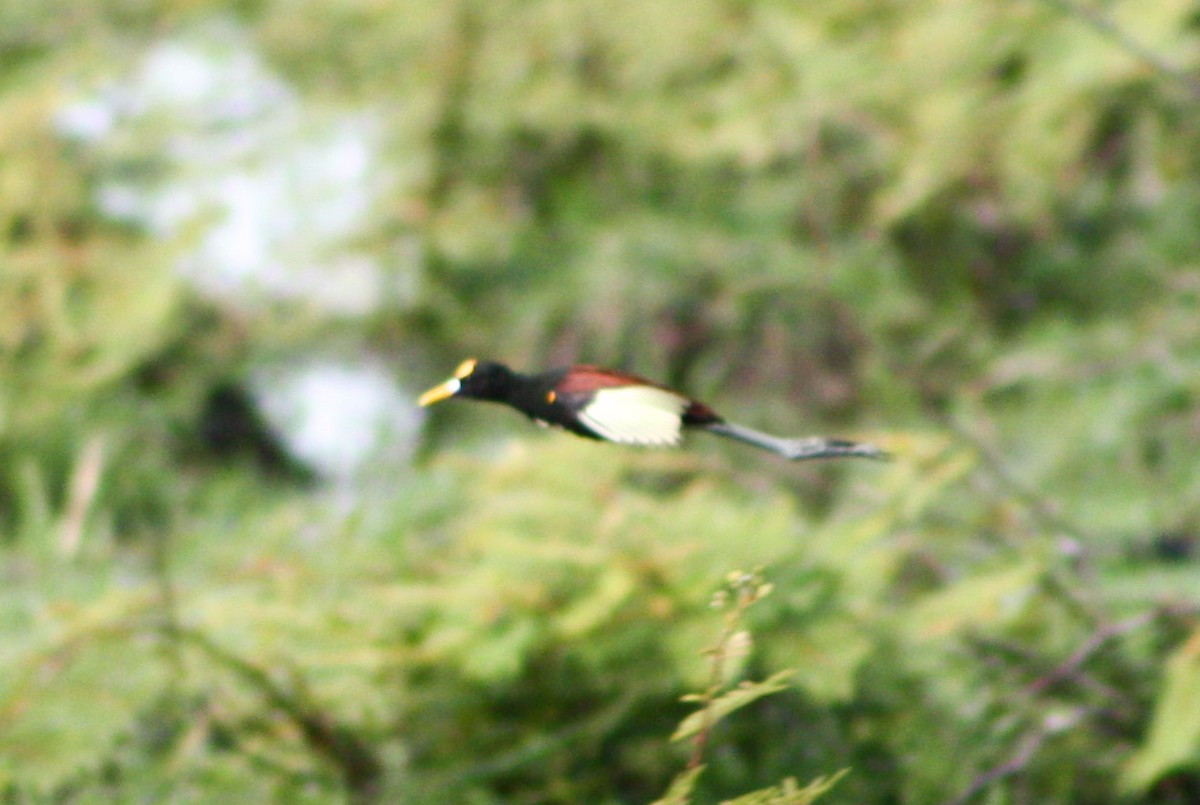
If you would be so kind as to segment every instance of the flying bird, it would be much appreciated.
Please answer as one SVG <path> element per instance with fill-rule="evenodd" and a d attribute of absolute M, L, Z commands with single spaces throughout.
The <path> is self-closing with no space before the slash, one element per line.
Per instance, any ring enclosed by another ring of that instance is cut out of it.
<path fill-rule="evenodd" d="M 638 376 L 590 365 L 574 365 L 535 374 L 521 374 L 502 364 L 469 359 L 461 363 L 451 378 L 427 391 L 417 400 L 422 407 L 453 397 L 496 402 L 510 406 L 543 425 L 560 427 L 582 437 L 621 444 L 648 446 L 677 446 L 685 430 L 700 430 L 758 447 L 794 461 L 840 457 L 887 458 L 887 453 L 872 444 L 818 437 L 781 438 L 729 422 L 707 405 Z"/>

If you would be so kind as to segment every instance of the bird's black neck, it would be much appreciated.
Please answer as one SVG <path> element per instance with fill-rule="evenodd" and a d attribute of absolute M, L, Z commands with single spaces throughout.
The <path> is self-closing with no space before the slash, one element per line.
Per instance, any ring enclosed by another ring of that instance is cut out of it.
<path fill-rule="evenodd" d="M 525 410 L 543 405 L 546 397 L 568 370 L 564 369 L 529 375 L 517 372 L 501 364 L 487 364 L 476 369 L 475 373 L 464 382 L 464 396 L 501 403 Z"/>
<path fill-rule="evenodd" d="M 527 412 L 537 410 L 547 404 L 547 396 L 555 387 L 568 370 L 561 369 L 535 374 L 523 374 L 510 370 L 507 382 L 503 384 L 503 395 L 494 399 Z"/>

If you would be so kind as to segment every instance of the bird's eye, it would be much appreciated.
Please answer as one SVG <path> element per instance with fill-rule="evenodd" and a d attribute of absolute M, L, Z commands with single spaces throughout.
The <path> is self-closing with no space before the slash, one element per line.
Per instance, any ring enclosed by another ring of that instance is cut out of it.
<path fill-rule="evenodd" d="M 460 379 L 464 379 L 473 373 L 477 364 L 477 360 L 472 358 L 463 361 L 457 368 L 454 373 L 454 377 Z"/>

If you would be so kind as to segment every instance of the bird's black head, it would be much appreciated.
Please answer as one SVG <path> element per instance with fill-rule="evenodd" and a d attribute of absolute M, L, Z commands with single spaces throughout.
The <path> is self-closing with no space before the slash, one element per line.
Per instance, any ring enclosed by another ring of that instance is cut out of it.
<path fill-rule="evenodd" d="M 502 364 L 468 359 L 460 364 L 452 378 L 422 394 L 418 401 L 421 406 L 427 406 L 439 401 L 455 396 L 487 400 L 502 400 L 509 394 L 516 376 L 514 372 Z"/>

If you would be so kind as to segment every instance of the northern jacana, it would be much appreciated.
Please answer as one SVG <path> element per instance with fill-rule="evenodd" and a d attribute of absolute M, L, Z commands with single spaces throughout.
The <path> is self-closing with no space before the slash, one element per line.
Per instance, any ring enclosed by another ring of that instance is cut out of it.
<path fill-rule="evenodd" d="M 516 409 L 542 425 L 558 426 L 583 437 L 622 444 L 653 446 L 678 446 L 684 430 L 701 430 L 759 447 L 793 461 L 840 457 L 886 458 L 887 453 L 870 444 L 816 437 L 784 439 L 728 422 L 706 405 L 641 377 L 589 365 L 575 365 L 530 375 L 518 373 L 503 364 L 469 359 L 460 364 L 452 378 L 422 394 L 418 401 L 422 407 L 452 397 L 498 402 Z"/>

